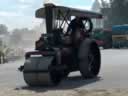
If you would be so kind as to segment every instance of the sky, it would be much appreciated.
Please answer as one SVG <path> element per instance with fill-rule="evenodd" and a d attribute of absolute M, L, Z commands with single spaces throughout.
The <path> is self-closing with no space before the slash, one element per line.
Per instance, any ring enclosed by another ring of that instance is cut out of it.
<path fill-rule="evenodd" d="M 35 26 L 39 25 L 42 21 L 43 20 L 35 18 L 35 10 L 43 6 L 43 3 L 47 1 L 47 0 L 43 1 L 45 0 L 1 0 L 0 3 L 0 24 L 4 24 L 10 29 L 8 30 L 13 30 L 15 28 L 22 28 L 26 27 L 31 29 L 32 28 Z M 51 3 L 51 1 L 54 2 L 56 4 L 61 5 L 74 7 L 81 8 L 90 9 L 94 0 L 52 0 L 54 1 L 50 0 Z"/>

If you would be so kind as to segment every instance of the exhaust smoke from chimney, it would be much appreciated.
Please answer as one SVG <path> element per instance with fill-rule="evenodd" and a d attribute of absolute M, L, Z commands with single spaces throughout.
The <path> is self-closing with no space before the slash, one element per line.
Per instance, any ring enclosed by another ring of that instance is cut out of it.
<path fill-rule="evenodd" d="M 44 0 L 43 4 L 44 2 L 44 4 L 51 3 L 55 4 L 56 5 L 57 4 L 59 0 Z"/>
<path fill-rule="evenodd" d="M 55 1 L 56 0 L 44 0 L 44 4 L 51 3 L 53 3 L 54 5 Z"/>

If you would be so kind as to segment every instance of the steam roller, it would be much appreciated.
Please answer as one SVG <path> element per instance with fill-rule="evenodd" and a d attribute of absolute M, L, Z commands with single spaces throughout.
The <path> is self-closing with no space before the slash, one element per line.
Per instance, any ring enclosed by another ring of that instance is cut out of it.
<path fill-rule="evenodd" d="M 62 48 L 57 50 L 50 51 L 52 49 L 47 49 L 48 51 L 39 51 L 27 52 L 25 58 L 26 56 L 25 64 L 18 69 L 23 72 L 24 79 L 27 85 L 32 86 L 51 86 L 58 85 L 63 79 L 67 77 L 70 72 L 79 71 L 80 71 L 81 74 L 83 78 L 87 79 L 90 78 L 94 78 L 98 75 L 100 68 L 100 63 L 101 65 L 100 58 L 100 53 L 99 49 L 97 45 L 93 40 L 89 39 L 85 39 L 81 44 L 78 53 L 75 53 L 73 48 Z"/>
<path fill-rule="evenodd" d="M 84 79 L 93 78 L 94 78 L 98 75 L 100 71 L 101 59 L 100 51 L 98 46 L 95 40 L 93 40 L 91 36 L 92 32 L 93 26 L 91 19 L 94 18 L 101 18 L 101 14 L 87 11 L 80 10 L 62 6 L 57 6 L 51 3 L 49 4 L 44 5 L 44 8 L 41 8 L 36 11 L 36 17 L 45 19 L 46 29 L 46 33 L 43 33 L 40 37 L 35 43 L 35 50 L 30 52 L 25 53 L 25 61 L 24 65 L 19 67 L 19 70 L 23 72 L 24 81 L 30 86 L 51 86 L 58 85 L 63 79 L 67 77 L 70 72 L 79 71 Z M 65 34 L 65 30 L 64 32 L 65 26 L 63 25 L 70 25 L 67 23 L 71 22 L 71 17 L 73 16 L 77 16 L 83 22 L 83 26 L 86 26 L 83 29 L 78 27 L 77 30 L 74 35 L 69 34 Z"/>

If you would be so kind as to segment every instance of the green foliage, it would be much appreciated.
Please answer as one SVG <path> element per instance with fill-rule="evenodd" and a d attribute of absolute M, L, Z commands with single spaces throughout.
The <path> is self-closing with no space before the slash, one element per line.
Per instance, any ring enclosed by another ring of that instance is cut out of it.
<path fill-rule="evenodd" d="M 128 7 L 128 3 L 127 0 L 112 0 L 111 3 L 111 12 L 110 21 L 112 21 L 112 25 L 119 25 L 124 24 L 128 24 L 128 15 L 127 11 Z"/>
<path fill-rule="evenodd" d="M 4 55 L 4 56 L 8 54 L 10 51 L 8 50 L 10 50 L 6 45 L 2 44 L 0 46 L 0 55 Z"/>
<path fill-rule="evenodd" d="M 8 34 L 8 29 L 6 25 L 2 24 L 0 24 L 0 35 L 3 34 Z"/>
<path fill-rule="evenodd" d="M 128 11 L 127 13 L 128 5 L 128 0 L 109 0 L 109 4 L 108 5 L 105 1 L 107 0 L 100 0 L 103 2 L 101 3 L 103 7 L 101 11 L 102 11 L 102 12 L 105 17 L 104 19 L 105 19 L 104 27 L 106 28 L 110 28 L 114 25 L 117 25 L 128 24 Z M 107 5 L 109 6 L 106 6 Z"/>

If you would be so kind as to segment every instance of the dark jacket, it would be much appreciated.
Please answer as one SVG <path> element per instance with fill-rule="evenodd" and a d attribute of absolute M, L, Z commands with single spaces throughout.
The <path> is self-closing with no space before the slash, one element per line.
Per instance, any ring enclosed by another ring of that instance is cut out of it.
<path fill-rule="evenodd" d="M 71 36 L 74 32 L 75 34 L 76 29 L 79 28 L 80 28 L 84 29 L 85 27 L 81 19 L 77 20 L 76 18 L 74 19 L 73 19 L 69 25 L 67 31 L 67 33 L 68 35 L 70 31 L 71 33 L 70 32 Z"/>

